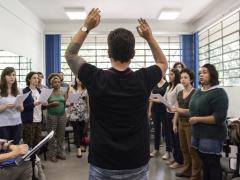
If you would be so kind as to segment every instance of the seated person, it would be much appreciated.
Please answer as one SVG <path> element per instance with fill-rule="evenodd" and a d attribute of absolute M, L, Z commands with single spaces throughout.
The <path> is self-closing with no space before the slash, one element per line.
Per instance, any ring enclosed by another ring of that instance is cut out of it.
<path fill-rule="evenodd" d="M 26 161 L 28 162 L 25 162 L 19 166 L 16 166 L 14 165 L 6 167 L 0 168 L 0 175 L 1 179 L 14 180 L 31 180 L 32 178 L 32 170 L 31 161 Z M 3 161 L 4 161 L 15 158 L 21 156 L 25 155 L 28 151 L 28 145 L 24 144 L 20 145 L 12 145 L 6 140 L 0 139 L 0 166 Z"/>

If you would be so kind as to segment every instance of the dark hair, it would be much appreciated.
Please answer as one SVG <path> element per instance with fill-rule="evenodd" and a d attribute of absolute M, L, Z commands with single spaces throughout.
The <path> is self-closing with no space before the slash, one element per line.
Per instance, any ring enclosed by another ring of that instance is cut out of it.
<path fill-rule="evenodd" d="M 177 66 L 180 65 L 181 65 L 182 69 L 186 68 L 185 67 L 185 65 L 184 64 L 180 62 L 175 62 L 177 63 L 174 63 L 173 67 L 175 70 Z"/>
<path fill-rule="evenodd" d="M 14 68 L 12 67 L 6 67 L 2 72 L 1 76 L 0 87 L 0 95 L 3 97 L 7 97 L 8 95 L 8 87 L 7 82 L 5 78 L 6 75 L 9 75 L 14 72 L 15 73 L 16 73 Z M 13 96 L 17 96 L 19 93 L 19 91 L 17 85 L 17 79 L 15 79 L 15 81 L 12 86 L 11 88 L 11 92 Z"/>
<path fill-rule="evenodd" d="M 42 72 L 37 72 L 38 75 L 42 75 L 44 79 L 44 76 Z"/>
<path fill-rule="evenodd" d="M 191 82 L 192 86 L 194 82 L 194 77 L 195 77 L 193 72 L 190 70 L 186 68 L 184 68 L 180 73 L 180 77 L 182 73 L 185 73 L 189 75 Z"/>
<path fill-rule="evenodd" d="M 169 70 L 174 73 L 175 76 L 174 81 L 175 82 L 169 82 L 169 92 L 171 88 L 173 90 L 177 85 L 178 84 L 180 83 L 180 72 L 176 69 L 172 68 L 174 69 Z"/>
<path fill-rule="evenodd" d="M 214 65 L 210 64 L 206 64 L 201 67 L 203 67 L 207 68 L 210 75 L 210 85 L 212 86 L 219 85 L 218 75 L 218 71 L 216 69 Z"/>
<path fill-rule="evenodd" d="M 75 77 L 73 88 L 76 90 L 77 90 L 77 85 L 78 87 L 77 82 L 76 78 Z M 86 88 L 81 82 L 81 88 L 84 89 Z"/>
<path fill-rule="evenodd" d="M 30 84 L 30 80 L 34 74 L 38 74 L 37 75 L 39 74 L 36 72 L 29 72 L 26 77 L 26 85 L 29 86 Z"/>
<path fill-rule="evenodd" d="M 135 40 L 134 36 L 132 32 L 127 30 L 123 28 L 119 28 L 112 31 L 109 33 L 107 41 L 108 41 L 108 45 L 109 51 L 108 49 L 109 57 L 109 58 L 113 58 L 113 60 L 116 60 L 122 62 L 122 63 L 127 62 L 128 62 L 134 57 L 135 53 Z"/>
<path fill-rule="evenodd" d="M 51 85 L 52 78 L 53 79 L 59 78 L 61 81 L 60 75 L 59 77 L 58 73 L 51 73 L 50 75 L 49 73 L 48 80 L 48 84 Z"/>

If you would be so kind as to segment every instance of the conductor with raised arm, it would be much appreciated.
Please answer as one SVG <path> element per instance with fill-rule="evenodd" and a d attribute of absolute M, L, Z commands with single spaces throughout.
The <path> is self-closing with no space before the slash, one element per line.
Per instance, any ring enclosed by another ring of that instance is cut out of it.
<path fill-rule="evenodd" d="M 145 39 L 149 45 L 156 63 L 155 65 L 145 68 L 140 69 L 134 72 L 129 68 L 131 61 L 134 57 L 135 53 L 135 39 L 133 33 L 127 29 L 121 28 L 116 29 L 110 32 L 107 39 L 108 47 L 108 55 L 110 59 L 112 67 L 107 70 L 103 70 L 95 66 L 88 63 L 78 54 L 81 47 L 89 33 L 91 31 L 99 25 L 101 17 L 99 9 L 92 9 L 86 18 L 83 24 L 73 38 L 66 51 L 65 56 L 68 64 L 72 71 L 87 88 L 89 94 L 90 112 L 91 138 L 88 161 L 90 165 L 89 172 L 89 180 L 113 180 L 117 179 L 126 180 L 148 180 L 149 144 L 149 135 L 147 115 L 148 98 L 152 89 L 161 79 L 164 75 L 167 69 L 167 62 L 166 58 L 152 34 L 151 29 L 146 20 L 140 18 L 138 21 L 137 31 L 141 37 Z"/>

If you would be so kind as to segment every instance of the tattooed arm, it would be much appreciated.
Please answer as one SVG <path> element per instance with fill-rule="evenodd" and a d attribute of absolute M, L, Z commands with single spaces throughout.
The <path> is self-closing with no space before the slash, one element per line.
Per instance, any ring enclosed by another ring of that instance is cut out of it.
<path fill-rule="evenodd" d="M 82 65 L 83 64 L 87 62 L 80 56 L 78 56 L 78 53 L 83 43 L 87 36 L 89 31 L 96 27 L 97 27 L 100 22 L 100 11 L 97 7 L 97 9 L 92 9 L 86 18 L 84 22 L 83 27 L 87 27 L 87 31 L 85 31 L 79 30 L 78 33 L 76 33 L 68 47 L 65 53 L 65 57 L 68 64 L 70 68 L 76 77 L 78 74 L 79 70 Z"/>

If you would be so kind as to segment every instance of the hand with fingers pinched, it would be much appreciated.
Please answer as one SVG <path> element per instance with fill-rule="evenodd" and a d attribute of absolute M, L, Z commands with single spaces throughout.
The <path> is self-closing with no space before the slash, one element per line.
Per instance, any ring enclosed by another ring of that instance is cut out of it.
<path fill-rule="evenodd" d="M 150 39 L 152 36 L 152 31 L 146 20 L 142 18 L 140 18 L 139 20 L 138 18 L 139 25 L 137 26 L 137 30 L 138 34 L 146 40 Z"/>
<path fill-rule="evenodd" d="M 87 27 L 87 28 L 89 31 L 98 26 L 100 22 L 101 17 L 100 14 L 101 11 L 97 8 L 93 8 L 89 13 L 86 18 L 84 22 L 84 26 Z"/>

